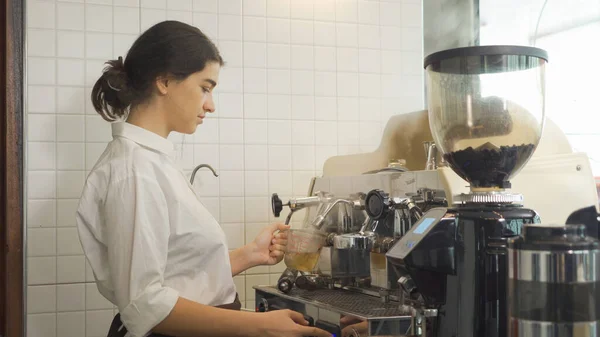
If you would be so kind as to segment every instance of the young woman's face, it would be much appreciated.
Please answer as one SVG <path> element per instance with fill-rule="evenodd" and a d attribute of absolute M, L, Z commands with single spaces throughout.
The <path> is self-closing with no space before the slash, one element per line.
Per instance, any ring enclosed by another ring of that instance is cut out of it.
<path fill-rule="evenodd" d="M 215 104 L 213 98 L 213 89 L 217 86 L 220 66 L 217 62 L 209 62 L 202 71 L 194 73 L 182 81 L 171 81 L 168 86 L 168 90 L 166 103 L 168 107 L 168 114 L 171 126 L 174 131 L 187 134 L 193 134 L 199 124 L 202 124 L 207 112 L 211 113 L 215 111 Z"/>

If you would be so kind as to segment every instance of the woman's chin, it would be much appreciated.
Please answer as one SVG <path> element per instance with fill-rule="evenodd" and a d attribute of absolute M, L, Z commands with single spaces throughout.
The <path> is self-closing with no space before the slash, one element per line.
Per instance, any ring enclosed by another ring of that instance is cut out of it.
<path fill-rule="evenodd" d="M 192 135 L 195 133 L 198 126 L 198 124 L 191 124 L 184 129 L 178 132 L 185 134 Z"/>

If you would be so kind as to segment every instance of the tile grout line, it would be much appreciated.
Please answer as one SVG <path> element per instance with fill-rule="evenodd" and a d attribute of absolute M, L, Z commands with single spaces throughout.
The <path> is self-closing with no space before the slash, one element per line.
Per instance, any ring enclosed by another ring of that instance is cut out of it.
<path fill-rule="evenodd" d="M 270 149 L 271 145 L 269 141 L 269 132 L 270 128 L 269 117 L 269 103 L 270 99 L 269 86 L 269 69 L 268 46 L 268 33 L 269 27 L 268 4 L 268 0 L 265 3 L 265 31 L 264 36 L 265 46 L 267 49 L 266 54 L 266 79 L 265 110 L 267 111 L 266 118 L 266 128 L 267 138 L 266 143 L 267 161 L 266 165 L 267 179 L 267 197 L 271 193 L 271 189 L 270 168 L 271 153 Z M 270 216 L 267 212 L 266 222 L 270 224 Z M 246 289 L 247 288 L 248 278 L 245 276 Z M 245 295 L 246 299 L 248 299 L 249 294 L 247 292 Z M 290 86 L 291 84 L 291 72 L 290 74 Z M 290 63 L 291 61 L 291 55 L 290 57 Z"/>
<path fill-rule="evenodd" d="M 87 66 L 87 59 L 88 55 L 87 48 L 88 39 L 86 19 L 87 17 L 87 10 L 88 0 L 85 0 L 84 7 L 84 21 L 83 38 L 84 44 L 83 42 L 84 67 L 84 86 L 86 86 L 87 77 L 85 73 L 88 71 Z M 84 330 L 84 335 L 87 336 L 87 292 L 84 285 L 83 301 L 84 313 L 84 320 L 83 324 Z M 84 137 L 84 161 L 87 156 L 87 146 L 86 146 L 88 137 L 86 124 L 88 119 L 87 113 L 85 111 L 85 97 L 84 99 L 84 131 L 83 129 Z M 83 279 L 86 280 L 86 266 L 84 261 Z M 111 4 L 111 11 L 113 22 L 114 24 L 114 9 Z M 86 168 L 85 165 L 86 163 L 84 162 L 84 168 Z M 84 90 L 84 96 L 85 94 L 85 88 Z M 114 41 L 114 34 L 113 39 Z M 58 256 L 57 259 L 58 262 Z M 57 275 L 58 278 L 58 272 Z"/>
<path fill-rule="evenodd" d="M 340 136 L 339 109 L 339 102 L 338 104 L 339 97 L 339 93 L 338 78 L 340 71 L 338 63 L 338 56 L 340 47 L 338 44 L 338 35 L 337 4 L 337 0 L 331 0 L 333 4 L 334 8 L 333 12 L 334 14 L 333 22 L 335 34 L 334 39 L 334 44 L 336 52 L 335 82 L 335 114 L 336 116 L 334 121 L 336 125 L 336 138 L 335 143 L 336 151 L 335 156 L 339 155 L 340 151 L 340 144 L 339 140 Z M 321 171 L 324 169 L 321 167 Z M 324 167 L 324 161 L 323 164 Z"/>
<path fill-rule="evenodd" d="M 289 67 L 290 79 L 290 89 L 289 93 L 290 111 L 289 122 L 290 128 L 289 145 L 287 144 L 285 145 L 289 146 L 290 158 L 290 168 L 289 172 L 292 177 L 290 184 L 292 187 L 291 192 L 289 197 L 293 197 L 293 182 L 294 162 L 295 154 L 293 150 L 294 148 L 294 142 L 292 129 L 293 103 L 293 97 L 295 96 L 293 88 L 293 73 L 301 70 L 294 69 L 293 62 L 293 47 L 294 45 L 292 41 L 292 27 L 291 4 L 292 0 L 288 0 L 288 8 L 287 19 L 289 26 L 289 30 L 288 41 L 290 53 L 289 61 L 290 69 Z M 282 20 L 286 20 L 285 16 Z"/>
<path fill-rule="evenodd" d="M 221 159 L 221 150 L 222 144 L 220 139 L 221 135 L 221 123 L 220 118 L 217 114 L 215 122 L 219 125 L 217 125 L 217 137 L 216 141 L 218 146 L 217 155 L 218 166 L 219 170 L 222 170 Z M 218 187 L 216 192 L 217 196 L 218 204 L 218 216 L 217 220 L 220 225 L 222 222 L 222 207 L 221 202 L 222 198 L 221 193 L 221 184 L 220 179 L 217 183 Z M 217 7 L 215 15 L 216 19 L 216 27 L 215 40 L 220 44 L 219 33 L 220 32 L 219 25 L 219 3 L 217 0 Z M 220 103 L 220 97 L 221 99 L 220 92 L 217 95 L 218 102 Z"/>
<path fill-rule="evenodd" d="M 58 104 L 59 100 L 58 93 L 58 71 L 59 73 L 58 64 L 58 57 L 59 53 L 58 42 L 58 8 L 59 4 L 55 2 L 54 11 L 54 16 L 55 26 L 54 30 L 55 42 L 54 40 L 55 48 L 55 88 L 54 86 L 55 104 L 54 114 L 55 126 L 54 149 L 55 150 L 54 163 L 54 181 L 55 185 L 54 198 L 54 221 L 55 227 L 58 223 L 58 144 L 57 142 L 58 138 Z M 58 291 L 55 289 L 54 300 L 54 320 L 55 322 L 54 333 L 58 335 L 58 317 L 57 313 L 58 309 Z M 58 230 L 54 228 L 55 236 L 55 251 L 54 253 L 56 257 L 55 272 L 55 284 L 58 283 Z"/>
<path fill-rule="evenodd" d="M 246 135 L 245 120 L 245 111 L 244 102 L 245 87 L 244 78 L 245 68 L 244 45 L 245 44 L 244 37 L 244 7 L 243 0 L 240 0 L 240 11 L 241 15 L 240 19 L 241 31 L 241 53 L 241 84 L 242 88 L 240 96 L 242 107 L 242 136 L 244 145 L 242 145 L 243 156 L 243 161 L 242 165 L 243 169 L 242 179 L 243 183 L 242 187 L 243 213 L 242 219 L 243 241 L 243 245 L 247 245 L 246 224 L 246 192 L 245 188 L 246 170 L 246 154 L 245 139 Z M 241 275 L 243 279 L 243 288 L 246 288 L 246 272 Z M 247 295 L 245 289 L 242 307 L 246 307 L 246 301 Z M 221 207 L 220 200 L 219 198 L 219 207 Z M 238 297 L 240 291 L 237 289 Z M 221 97 L 219 94 L 219 104 Z M 219 194 L 220 192 L 220 183 L 219 185 Z M 234 286 L 235 284 L 235 278 L 234 280 Z M 220 133 L 220 126 L 219 131 Z"/>
<path fill-rule="evenodd" d="M 311 175 L 316 177 L 317 153 L 317 144 L 316 111 L 316 104 L 315 100 L 316 94 L 316 80 L 315 76 L 317 71 L 317 56 L 315 40 L 315 27 L 316 19 L 315 10 L 316 0 L 311 0 L 312 8 L 312 32 L 313 66 L 313 83 L 312 87 L 313 89 L 312 106 L 313 118 L 312 116 L 313 139 L 312 153 L 313 159 L 312 171 Z M 334 54 L 336 58 L 336 54 L 337 55 L 334 48 Z M 294 186 L 291 187 L 294 188 Z"/>

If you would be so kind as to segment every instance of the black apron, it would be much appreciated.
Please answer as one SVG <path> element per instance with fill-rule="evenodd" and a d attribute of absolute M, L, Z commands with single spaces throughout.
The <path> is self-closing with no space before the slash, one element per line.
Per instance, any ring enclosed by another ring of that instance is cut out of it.
<path fill-rule="evenodd" d="M 117 314 L 114 318 L 111 324 L 107 337 L 124 337 L 127 333 L 127 329 L 123 325 L 120 318 L 120 314 Z M 237 311 L 241 310 L 241 303 L 238 294 L 236 294 L 236 297 L 233 303 L 216 306 L 218 308 L 233 310 L 237 310 Z M 147 337 L 170 337 L 170 336 L 154 333 Z"/>

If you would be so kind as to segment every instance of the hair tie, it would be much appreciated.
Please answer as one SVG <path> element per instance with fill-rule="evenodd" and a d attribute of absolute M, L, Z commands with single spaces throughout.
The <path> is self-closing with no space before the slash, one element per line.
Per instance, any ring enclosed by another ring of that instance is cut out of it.
<path fill-rule="evenodd" d="M 111 85 L 110 82 L 111 81 L 106 80 L 107 83 L 109 87 L 113 90 L 119 92 L 117 91 L 121 91 L 121 89 L 116 88 Z"/>
<path fill-rule="evenodd" d="M 112 67 L 119 72 L 125 72 L 125 70 L 122 56 L 119 56 L 117 59 L 117 64 L 116 64 Z M 109 80 L 107 79 L 106 81 L 108 86 L 113 90 L 119 92 L 117 91 L 121 91 L 121 89 L 117 88 L 112 85 L 111 84 Z"/>

